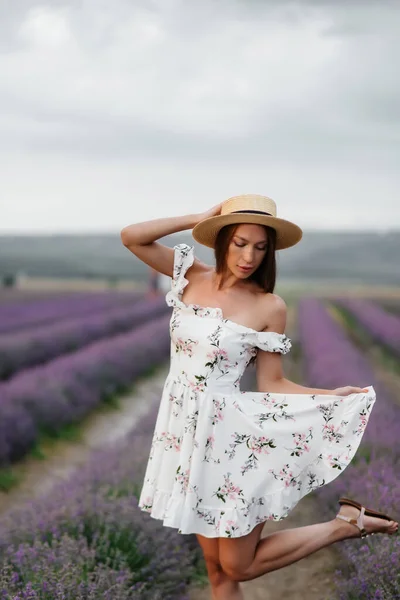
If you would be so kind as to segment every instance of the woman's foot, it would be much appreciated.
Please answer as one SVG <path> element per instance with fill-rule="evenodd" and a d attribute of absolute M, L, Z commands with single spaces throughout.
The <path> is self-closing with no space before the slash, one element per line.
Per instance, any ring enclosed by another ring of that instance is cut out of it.
<path fill-rule="evenodd" d="M 343 531 L 346 527 L 348 533 L 348 537 L 361 537 L 362 530 L 365 531 L 364 535 L 372 535 L 376 533 L 386 533 L 391 535 L 397 532 L 398 528 L 398 522 L 391 520 L 387 520 L 380 517 L 372 516 L 368 514 L 361 514 L 362 511 L 357 507 L 346 504 L 342 504 L 338 514 L 336 518 L 339 517 Z M 347 519 L 351 519 L 352 523 L 348 522 Z M 358 525 L 355 524 L 358 520 Z M 342 519 L 344 516 L 346 519 Z"/>

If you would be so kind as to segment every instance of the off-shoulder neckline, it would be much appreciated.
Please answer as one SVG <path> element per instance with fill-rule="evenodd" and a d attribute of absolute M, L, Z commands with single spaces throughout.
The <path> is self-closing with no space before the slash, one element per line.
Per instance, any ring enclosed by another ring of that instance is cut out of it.
<path fill-rule="evenodd" d="M 209 313 L 214 315 L 218 318 L 223 322 L 235 329 L 242 330 L 242 333 L 248 333 L 265 336 L 271 334 L 278 336 L 282 338 L 287 337 L 286 334 L 273 331 L 259 331 L 236 322 L 230 319 L 224 317 L 223 310 L 219 307 L 215 307 L 203 306 L 193 303 L 188 304 L 183 302 L 179 296 L 174 298 L 178 301 L 181 308 L 194 311 L 198 310 L 203 311 L 208 311 Z"/>
<path fill-rule="evenodd" d="M 184 290 L 189 282 L 185 275 L 194 262 L 194 246 L 190 246 L 186 244 L 177 244 L 174 249 L 182 249 L 183 246 L 189 250 L 185 258 L 188 259 L 184 271 L 180 276 L 180 282 L 176 281 L 177 289 L 173 292 L 171 289 L 166 295 L 167 298 L 171 293 L 175 296 L 175 300 L 179 303 L 180 307 L 189 310 L 194 310 L 208 311 L 213 314 L 228 326 L 238 330 L 238 332 L 254 334 L 264 336 L 272 334 L 282 339 L 287 338 L 286 334 L 272 331 L 259 331 L 243 325 L 224 317 L 223 310 L 219 307 L 213 307 L 203 306 L 193 303 L 186 304 L 181 298 Z"/>

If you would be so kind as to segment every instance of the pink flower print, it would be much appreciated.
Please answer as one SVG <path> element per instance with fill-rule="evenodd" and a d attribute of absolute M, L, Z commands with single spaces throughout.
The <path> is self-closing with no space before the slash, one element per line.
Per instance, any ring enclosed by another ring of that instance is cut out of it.
<path fill-rule="evenodd" d="M 199 375 L 197 381 L 190 381 L 188 382 L 191 389 L 196 392 L 201 392 L 205 391 L 206 384 L 206 380 L 200 376 Z"/>
<path fill-rule="evenodd" d="M 264 436 L 257 437 L 253 435 L 243 434 L 239 432 L 233 432 L 231 435 L 233 442 L 229 446 L 230 450 L 226 449 L 224 453 L 228 455 L 229 460 L 231 460 L 235 457 L 237 448 L 241 445 L 245 445 L 248 449 L 250 451 L 245 462 L 241 467 L 241 472 L 243 476 L 248 470 L 258 468 L 258 454 L 269 454 L 271 449 L 276 449 L 275 441 Z"/>
<path fill-rule="evenodd" d="M 293 436 L 294 448 L 285 448 L 291 452 L 291 456 L 296 456 L 300 457 L 305 452 L 309 452 L 310 448 L 309 441 L 313 438 L 312 427 L 309 428 L 308 436 L 304 433 L 293 433 L 292 436 Z"/>
<path fill-rule="evenodd" d="M 339 457 L 336 457 L 331 454 L 326 456 L 328 457 L 327 458 L 329 463 L 332 468 L 336 468 L 340 470 L 342 470 L 341 464 L 339 460 Z"/>
<path fill-rule="evenodd" d="M 277 474 L 272 470 L 270 470 L 276 480 L 280 480 L 284 483 L 285 487 L 291 487 L 289 486 L 297 487 L 299 490 L 301 486 L 301 481 L 297 481 L 297 478 L 293 474 L 293 472 L 289 470 L 289 464 L 286 464 L 284 468 Z"/>
<path fill-rule="evenodd" d="M 230 478 L 231 473 L 226 474 L 224 477 L 224 484 L 217 489 L 217 490 L 212 494 L 218 496 L 216 497 L 226 503 L 226 498 L 232 500 L 237 500 L 243 496 L 243 492 L 239 486 L 233 484 Z"/>
<path fill-rule="evenodd" d="M 147 511 L 149 511 L 152 509 L 153 503 L 153 498 L 149 496 L 148 495 L 142 503 L 141 502 L 141 507 Z"/>
<path fill-rule="evenodd" d="M 228 355 L 226 350 L 220 348 L 219 351 L 219 355 L 222 361 L 223 360 L 228 360 Z"/>
<path fill-rule="evenodd" d="M 295 485 L 296 485 L 296 483 L 293 478 L 293 474 L 290 470 L 287 474 L 286 472 L 286 476 L 284 480 L 285 487 L 289 487 Z"/>
<path fill-rule="evenodd" d="M 169 432 L 162 432 L 160 436 L 157 440 L 158 441 L 164 441 L 165 443 L 164 450 L 168 450 L 173 449 L 176 451 L 180 451 L 181 445 L 181 438 L 176 436 L 176 435 Z"/>
<path fill-rule="evenodd" d="M 233 500 L 237 498 L 237 496 L 240 492 L 240 488 L 236 486 L 231 486 L 228 491 L 228 497 Z"/>
<path fill-rule="evenodd" d="M 249 449 L 258 454 L 268 454 L 270 453 L 268 449 L 270 447 L 269 444 L 270 440 L 264 436 L 258 438 L 254 436 L 252 436 L 249 440 L 247 444 Z"/>
<path fill-rule="evenodd" d="M 367 411 L 366 413 L 365 410 L 360 413 L 359 414 L 359 423 L 357 429 L 352 432 L 355 434 L 362 435 L 367 424 L 368 420 L 368 416 Z"/>
<path fill-rule="evenodd" d="M 182 470 L 180 464 L 177 469 L 176 476 L 175 478 L 177 482 L 179 482 L 181 486 L 181 489 L 182 493 L 187 491 L 187 490 L 189 479 L 190 470 L 188 469 L 185 471 Z"/>
<path fill-rule="evenodd" d="M 224 419 L 223 410 L 226 404 L 224 399 L 222 402 L 216 399 L 213 399 L 213 403 L 214 409 L 213 415 L 210 417 L 211 419 L 212 424 L 214 425 L 218 422 L 223 420 Z"/>
<path fill-rule="evenodd" d="M 192 357 L 193 353 L 193 346 L 198 344 L 198 341 L 193 340 L 189 339 L 187 340 L 183 340 L 180 336 L 175 343 L 176 352 L 181 352 L 185 355 Z"/>
<path fill-rule="evenodd" d="M 231 520 L 229 520 L 226 522 L 225 531 L 227 537 L 232 537 L 233 533 L 237 531 L 239 528 L 235 521 Z"/>
<path fill-rule="evenodd" d="M 333 442 L 338 442 L 343 436 L 343 435 L 340 431 L 340 427 L 338 426 L 336 427 L 332 424 L 325 424 L 323 428 L 323 439 L 328 439 L 328 441 Z"/>
<path fill-rule="evenodd" d="M 335 465 L 334 458 L 332 454 L 331 454 L 327 456 L 327 458 L 331 467 L 333 467 Z"/>

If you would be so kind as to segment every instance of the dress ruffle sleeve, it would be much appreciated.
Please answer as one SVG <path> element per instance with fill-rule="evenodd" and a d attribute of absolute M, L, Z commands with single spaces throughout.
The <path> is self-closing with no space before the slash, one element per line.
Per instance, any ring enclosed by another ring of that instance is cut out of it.
<path fill-rule="evenodd" d="M 284 334 L 276 333 L 278 332 L 255 332 L 252 336 L 254 345 L 264 351 L 286 354 L 289 352 L 292 346 L 291 340 Z"/>
<path fill-rule="evenodd" d="M 180 300 L 184 289 L 189 281 L 185 278 L 185 274 L 194 262 L 194 248 L 186 244 L 182 243 L 174 246 L 174 257 L 173 276 L 171 282 L 171 289 L 166 296 L 166 301 L 169 306 L 173 306 L 176 304 L 176 300 Z"/>

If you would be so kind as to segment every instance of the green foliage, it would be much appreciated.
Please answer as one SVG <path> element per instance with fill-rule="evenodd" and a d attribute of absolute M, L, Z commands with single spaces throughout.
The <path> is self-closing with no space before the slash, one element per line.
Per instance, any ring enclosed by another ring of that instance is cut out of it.
<path fill-rule="evenodd" d="M 7 467 L 0 468 L 0 491 L 7 492 L 18 483 L 19 483 L 20 479 L 12 469 Z"/>

